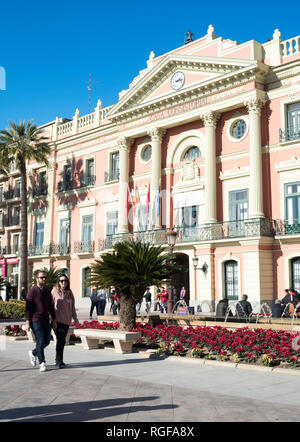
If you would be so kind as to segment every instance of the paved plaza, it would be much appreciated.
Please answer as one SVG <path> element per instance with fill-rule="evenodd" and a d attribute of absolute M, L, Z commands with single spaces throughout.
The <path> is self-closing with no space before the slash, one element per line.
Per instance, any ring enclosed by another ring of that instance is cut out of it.
<path fill-rule="evenodd" d="M 65 347 L 65 358 L 68 368 L 59 370 L 54 367 L 55 345 L 52 341 L 45 351 L 48 369 L 44 374 L 29 364 L 28 351 L 34 345 L 28 341 L 8 341 L 2 336 L 0 355 L 0 422 L 89 422 L 93 421 L 129 423 L 134 422 L 229 422 L 259 422 L 300 421 L 300 376 L 257 369 L 238 369 L 221 365 L 202 365 L 194 361 L 188 362 L 178 359 L 148 359 L 138 353 L 126 354 L 116 354 L 113 349 L 86 350 L 78 344 Z"/>

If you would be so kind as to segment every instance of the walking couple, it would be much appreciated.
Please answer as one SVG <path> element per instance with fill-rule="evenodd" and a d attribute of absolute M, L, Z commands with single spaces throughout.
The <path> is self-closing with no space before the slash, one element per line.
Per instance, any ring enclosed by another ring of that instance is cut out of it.
<path fill-rule="evenodd" d="M 32 328 L 36 341 L 36 345 L 35 349 L 29 351 L 29 357 L 32 367 L 36 365 L 38 359 L 40 371 L 43 372 L 47 370 L 44 352 L 45 347 L 49 345 L 50 341 L 51 329 L 53 327 L 57 339 L 56 344 L 56 364 L 57 368 L 64 368 L 63 356 L 65 341 L 72 318 L 78 323 L 78 319 L 75 309 L 75 303 L 74 296 L 70 288 L 69 278 L 63 274 L 59 277 L 57 285 L 50 291 L 46 286 L 46 273 L 42 271 L 38 271 L 36 275 L 36 285 L 29 290 L 26 297 L 26 329 L 28 333 Z M 49 314 L 51 315 L 52 321 L 52 325 L 49 323 Z"/>

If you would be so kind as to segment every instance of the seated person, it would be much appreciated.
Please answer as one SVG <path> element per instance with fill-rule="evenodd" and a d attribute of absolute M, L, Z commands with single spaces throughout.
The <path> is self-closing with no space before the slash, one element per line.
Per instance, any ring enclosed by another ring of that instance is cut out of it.
<path fill-rule="evenodd" d="M 296 311 L 296 315 L 295 313 L 295 309 L 298 303 L 297 301 L 293 301 L 289 306 L 289 312 L 290 318 L 293 318 L 295 314 L 296 317 L 300 317 L 300 307 L 299 305 Z"/>
<path fill-rule="evenodd" d="M 250 316 L 252 312 L 252 308 L 251 303 L 247 301 L 248 297 L 245 293 L 242 297 L 242 300 L 239 301 L 236 306 L 236 316 L 241 317 L 248 317 Z"/>
<path fill-rule="evenodd" d="M 277 299 L 274 304 L 272 308 L 272 317 L 276 318 L 280 318 L 282 315 L 283 311 L 283 307 L 281 303 L 281 300 Z"/>

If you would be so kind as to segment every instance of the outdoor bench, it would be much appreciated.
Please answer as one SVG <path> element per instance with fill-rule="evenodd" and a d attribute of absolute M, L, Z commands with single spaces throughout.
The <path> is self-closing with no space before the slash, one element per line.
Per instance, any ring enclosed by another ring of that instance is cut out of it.
<path fill-rule="evenodd" d="M 99 343 L 102 343 L 102 341 L 113 341 L 116 353 L 132 353 L 132 347 L 135 342 L 137 342 L 141 335 L 139 332 L 133 332 L 113 330 L 86 329 L 75 329 L 73 333 L 81 338 L 84 348 L 90 350 L 99 348 Z"/>
<path fill-rule="evenodd" d="M 74 327 L 69 327 L 66 337 L 65 341 L 65 345 L 69 345 L 70 343 L 70 338 L 73 333 Z M 35 342 L 35 337 L 34 333 L 32 329 L 31 328 L 29 332 L 27 332 L 27 336 L 29 341 Z M 56 336 L 53 329 L 51 329 L 51 335 L 53 339 L 54 342 L 56 342 Z M 22 330 L 26 330 L 26 326 L 24 325 L 22 325 Z"/>

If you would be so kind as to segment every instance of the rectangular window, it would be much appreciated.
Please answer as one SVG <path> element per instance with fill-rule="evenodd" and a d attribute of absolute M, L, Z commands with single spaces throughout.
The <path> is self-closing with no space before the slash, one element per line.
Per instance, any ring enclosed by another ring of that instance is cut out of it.
<path fill-rule="evenodd" d="M 0 202 L 3 202 L 4 200 L 4 189 L 2 185 L 0 188 Z"/>
<path fill-rule="evenodd" d="M 21 195 L 21 181 L 15 181 L 14 190 L 14 196 L 15 198 L 19 198 Z"/>
<path fill-rule="evenodd" d="M 59 249 L 60 253 L 64 253 L 62 254 L 68 253 L 69 249 L 70 239 L 70 222 L 69 218 L 65 218 L 60 220 L 59 239 Z"/>
<path fill-rule="evenodd" d="M 286 229 L 286 234 L 293 233 L 300 233 L 300 182 L 296 183 L 285 184 L 285 207 Z"/>
<path fill-rule="evenodd" d="M 229 192 L 229 211 L 230 221 L 243 220 L 248 218 L 248 189 L 244 189 L 246 190 L 241 190 Z"/>
<path fill-rule="evenodd" d="M 47 194 L 47 172 L 45 171 L 43 171 L 38 174 L 37 187 L 37 194 L 39 195 L 43 195 Z"/>
<path fill-rule="evenodd" d="M 13 235 L 13 253 L 16 254 L 19 250 L 19 237 L 20 239 L 19 235 Z"/>
<path fill-rule="evenodd" d="M 94 159 L 88 159 L 86 162 L 85 172 L 84 175 L 83 184 L 84 186 L 88 186 L 93 185 L 95 180 L 94 171 Z"/>
<path fill-rule="evenodd" d="M 82 217 L 82 235 L 81 240 L 86 243 L 94 241 L 93 240 L 93 215 L 87 215 Z"/>
<path fill-rule="evenodd" d="M 287 106 L 287 124 L 288 128 L 291 133 L 295 133 L 300 131 L 300 102 L 292 104 L 291 104 Z"/>
<path fill-rule="evenodd" d="M 181 210 L 181 221 L 182 233 L 183 237 L 191 239 L 192 237 L 197 236 L 197 228 L 199 220 L 199 206 L 194 205 L 196 206 L 182 207 Z"/>
<path fill-rule="evenodd" d="M 36 222 L 35 227 L 34 242 L 34 246 L 38 248 L 43 246 L 44 242 L 44 222 Z"/>
<path fill-rule="evenodd" d="M 65 165 L 63 169 L 63 178 L 64 186 L 65 190 L 68 190 L 72 188 L 72 167 L 69 163 L 68 165 Z"/>
<path fill-rule="evenodd" d="M 106 217 L 106 235 L 113 235 L 117 233 L 118 227 L 118 211 L 114 211 L 110 212 L 107 212 Z"/>

